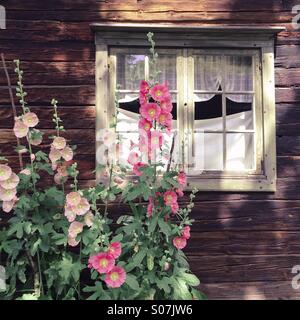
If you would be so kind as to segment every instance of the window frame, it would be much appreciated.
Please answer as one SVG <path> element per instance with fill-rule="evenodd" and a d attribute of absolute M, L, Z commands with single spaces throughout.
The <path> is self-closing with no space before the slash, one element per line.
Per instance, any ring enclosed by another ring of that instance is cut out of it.
<path fill-rule="evenodd" d="M 181 27 L 173 25 L 162 26 L 129 24 L 92 24 L 95 33 L 96 53 L 96 128 L 97 132 L 102 129 L 108 128 L 109 120 L 113 113 L 112 103 L 114 99 L 109 74 L 115 73 L 110 63 L 109 54 L 111 48 L 122 47 L 142 48 L 149 47 L 145 34 L 150 31 L 154 32 L 157 48 L 165 49 L 170 48 L 180 49 L 187 48 L 197 50 L 213 50 L 217 49 L 232 50 L 258 50 L 260 61 L 257 67 L 261 73 L 261 88 L 254 88 L 261 90 L 262 134 L 262 149 L 263 153 L 262 162 L 263 174 L 252 174 L 235 175 L 231 177 L 222 175 L 188 176 L 188 182 L 187 191 L 195 187 L 201 191 L 232 192 L 255 192 L 259 191 L 270 192 L 276 191 L 276 138 L 275 115 L 275 91 L 274 68 L 274 47 L 275 35 L 285 29 L 280 27 L 199 27 L 186 25 Z M 179 127 L 185 116 L 184 107 L 191 103 L 184 96 L 181 102 L 178 96 L 178 115 Z M 183 58 L 178 61 L 182 68 L 187 68 Z M 101 144 L 96 136 L 96 152 Z M 95 178 L 99 181 L 99 175 Z M 191 90 L 191 86 L 186 87 Z"/>

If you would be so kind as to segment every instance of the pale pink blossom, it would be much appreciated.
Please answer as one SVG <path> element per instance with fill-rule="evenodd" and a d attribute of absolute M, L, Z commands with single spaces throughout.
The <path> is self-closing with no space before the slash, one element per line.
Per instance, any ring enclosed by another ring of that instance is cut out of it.
<path fill-rule="evenodd" d="M 92 227 L 93 223 L 94 217 L 93 213 L 90 211 L 86 213 L 84 217 L 84 221 L 85 223 L 88 227 Z"/>
<path fill-rule="evenodd" d="M 132 151 L 132 153 L 131 151 L 128 157 L 128 162 L 130 165 L 134 165 L 139 162 L 139 154 L 136 152 Z"/>
<path fill-rule="evenodd" d="M 6 213 L 10 213 L 14 207 L 18 199 L 17 197 L 13 197 L 15 198 L 9 201 L 3 201 L 2 206 L 3 211 Z"/>
<path fill-rule="evenodd" d="M 30 156 L 31 161 L 33 162 L 35 160 L 35 156 L 36 155 L 32 154 Z"/>
<path fill-rule="evenodd" d="M 79 204 L 74 206 L 73 209 L 74 213 L 76 213 L 76 215 L 80 215 L 78 216 L 85 215 L 90 209 L 90 205 L 87 199 L 83 198 L 81 198 L 81 200 Z"/>
<path fill-rule="evenodd" d="M 64 149 L 66 146 L 66 142 L 65 138 L 61 137 L 57 137 L 53 140 L 52 145 L 55 149 L 60 150 Z"/>
<path fill-rule="evenodd" d="M 65 208 L 64 214 L 69 222 L 73 222 L 76 218 L 76 214 L 73 210 L 71 206 L 68 206 L 66 203 Z"/>
<path fill-rule="evenodd" d="M 96 255 L 89 258 L 89 266 L 90 268 L 94 268 L 96 270 L 101 274 L 104 274 L 110 272 L 113 268 L 115 264 L 115 260 L 111 254 L 105 253 L 100 253 Z"/>
<path fill-rule="evenodd" d="M 120 242 L 114 242 L 109 245 L 108 250 L 107 252 L 112 255 L 114 259 L 120 258 L 118 257 L 120 256 L 122 251 L 121 244 Z"/>
<path fill-rule="evenodd" d="M 9 179 L 12 174 L 12 170 L 9 166 L 0 164 L 0 181 L 4 181 L 8 179 Z"/>
<path fill-rule="evenodd" d="M 107 273 L 104 280 L 107 286 L 111 288 L 118 288 L 122 286 L 126 280 L 126 274 L 125 270 L 121 267 L 117 266 L 115 266 L 112 270 Z"/>
<path fill-rule="evenodd" d="M 26 137 L 29 131 L 28 125 L 27 127 L 22 121 L 18 120 L 15 123 L 13 130 L 15 135 L 17 138 L 21 138 Z"/>
<path fill-rule="evenodd" d="M 161 132 L 157 131 L 152 131 L 151 134 L 151 150 L 153 150 L 157 149 L 161 147 L 163 143 L 163 136 Z"/>
<path fill-rule="evenodd" d="M 22 174 L 28 176 L 31 174 L 31 170 L 27 168 L 25 170 L 24 168 L 21 172 L 20 170 L 20 174 Z"/>
<path fill-rule="evenodd" d="M 80 234 L 83 230 L 84 224 L 80 222 L 76 221 L 73 221 L 70 225 L 68 231 L 68 233 L 69 237 L 74 238 L 76 238 L 78 234 Z"/>
<path fill-rule="evenodd" d="M 20 180 L 18 176 L 13 172 L 12 172 L 10 176 L 7 180 L 3 181 L 0 181 L 0 186 L 5 189 L 15 189 L 18 185 Z"/>
<path fill-rule="evenodd" d="M 69 193 L 66 197 L 66 201 L 67 205 L 71 206 L 75 206 L 79 205 L 82 199 L 81 195 L 77 192 L 73 192 Z"/>
<path fill-rule="evenodd" d="M 16 195 L 17 191 L 16 189 L 4 189 L 4 188 L 0 186 L 0 200 L 3 201 L 10 201 L 14 199 Z"/>
<path fill-rule="evenodd" d="M 32 112 L 29 112 L 25 114 L 22 118 L 24 124 L 28 127 L 32 128 L 36 126 L 39 122 L 39 120 L 36 114 Z"/>
<path fill-rule="evenodd" d="M 186 247 L 187 243 L 187 242 L 186 238 L 180 237 L 175 237 L 173 240 L 173 245 L 178 249 L 182 249 Z"/>
<path fill-rule="evenodd" d="M 112 146 L 116 141 L 117 137 L 116 133 L 114 133 L 116 132 L 110 129 L 108 129 L 104 132 L 103 139 L 103 144 L 108 147 Z"/>
<path fill-rule="evenodd" d="M 67 177 L 62 175 L 59 172 L 54 175 L 54 180 L 56 184 L 60 185 L 66 182 L 68 179 Z"/>
<path fill-rule="evenodd" d="M 72 160 L 74 155 L 73 151 L 70 147 L 66 147 L 61 151 L 61 155 L 65 161 L 70 161 Z"/>
<path fill-rule="evenodd" d="M 49 159 L 50 159 L 52 163 L 54 163 L 59 160 L 61 159 L 61 155 L 60 151 L 53 147 L 52 146 L 49 154 Z"/>
<path fill-rule="evenodd" d="M 79 243 L 79 241 L 72 237 L 68 237 L 68 244 L 72 247 L 76 247 Z"/>

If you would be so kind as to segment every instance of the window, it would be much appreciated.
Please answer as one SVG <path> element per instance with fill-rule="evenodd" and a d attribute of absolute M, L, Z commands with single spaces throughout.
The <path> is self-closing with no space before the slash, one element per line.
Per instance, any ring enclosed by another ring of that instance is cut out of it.
<path fill-rule="evenodd" d="M 188 188 L 196 187 L 204 191 L 274 191 L 276 186 L 275 117 L 274 76 L 274 34 L 280 30 L 274 28 L 237 30 L 231 28 L 223 30 L 196 28 L 183 28 L 158 28 L 154 30 L 159 56 L 157 68 L 161 71 L 159 82 L 168 82 L 173 100 L 173 126 L 175 138 L 176 159 L 184 163 L 188 178 Z M 137 121 L 139 106 L 138 97 L 139 83 L 141 79 L 149 79 L 149 62 L 146 36 L 147 30 L 143 27 L 134 32 L 132 25 L 121 29 L 104 25 L 96 25 L 96 36 L 97 54 L 96 63 L 97 105 L 97 128 L 107 128 L 115 112 L 115 92 L 118 96 L 119 106 L 117 132 L 125 137 L 124 158 L 128 155 L 131 142 L 136 144 L 139 138 Z M 171 135 L 167 143 L 173 142 Z"/>

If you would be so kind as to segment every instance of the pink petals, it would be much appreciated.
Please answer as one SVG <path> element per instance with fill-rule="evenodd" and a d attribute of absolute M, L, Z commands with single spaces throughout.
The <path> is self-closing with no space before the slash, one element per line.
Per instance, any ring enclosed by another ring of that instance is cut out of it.
<path fill-rule="evenodd" d="M 5 165 L 0 165 L 0 182 L 9 179 L 12 173 L 12 170 L 9 166 Z"/>
<path fill-rule="evenodd" d="M 61 150 L 65 148 L 66 146 L 66 142 L 65 138 L 61 137 L 57 137 L 53 140 L 52 145 L 56 150 Z"/>
<path fill-rule="evenodd" d="M 140 158 L 138 153 L 133 151 L 131 152 L 130 153 L 128 157 L 128 162 L 130 165 L 134 165 L 138 163 L 139 162 L 139 158 Z"/>
<path fill-rule="evenodd" d="M 164 193 L 164 201 L 167 206 L 173 206 L 171 205 L 177 202 L 177 196 L 176 192 L 172 191 L 168 191 Z"/>
<path fill-rule="evenodd" d="M 186 247 L 187 243 L 187 242 L 186 238 L 182 237 L 175 237 L 173 240 L 173 244 L 176 248 L 181 250 L 182 249 Z"/>
<path fill-rule="evenodd" d="M 21 138 L 26 137 L 29 131 L 29 127 L 24 124 L 21 120 L 17 120 L 15 123 L 13 130 L 15 135 L 17 138 Z"/>
<path fill-rule="evenodd" d="M 139 163 L 134 164 L 133 169 L 133 171 L 136 176 L 142 176 L 142 171 L 140 171 L 140 169 L 147 166 L 147 165 L 141 162 L 137 162 Z"/>
<path fill-rule="evenodd" d="M 161 111 L 160 107 L 155 103 L 146 103 L 140 107 L 140 115 L 141 113 L 142 117 L 149 121 L 152 121 L 158 119 L 159 115 L 160 115 Z"/>
<path fill-rule="evenodd" d="M 0 186 L 5 189 L 9 190 L 11 189 L 15 189 L 18 185 L 20 180 L 18 176 L 13 172 L 12 172 L 10 176 L 7 180 L 3 181 L 0 181 Z"/>
<path fill-rule="evenodd" d="M 82 198 L 81 197 L 79 193 L 77 192 L 73 192 L 69 193 L 66 197 L 66 201 L 67 205 L 72 206 L 76 206 L 80 204 Z"/>
<path fill-rule="evenodd" d="M 23 120 L 24 125 L 30 128 L 36 127 L 39 122 L 39 120 L 36 114 L 32 112 L 29 112 L 27 113 L 22 117 L 22 122 Z"/>
<path fill-rule="evenodd" d="M 161 101 L 169 97 L 169 91 L 167 86 L 165 85 L 158 84 L 151 88 L 150 90 L 150 94 L 152 98 L 156 101 Z"/>
<path fill-rule="evenodd" d="M 112 255 L 114 259 L 120 258 L 119 257 L 121 254 L 121 243 L 119 242 L 114 242 L 110 244 L 108 248 L 108 253 Z"/>
<path fill-rule="evenodd" d="M 111 254 L 107 253 L 100 253 L 96 255 L 89 258 L 89 267 L 94 269 L 98 271 L 100 274 L 104 274 L 110 272 L 113 268 L 115 264 L 115 260 Z"/>
<path fill-rule="evenodd" d="M 12 201 L 16 196 L 17 190 L 15 189 L 4 189 L 4 188 L 0 186 L 0 200 L 5 202 L 10 201 Z"/>
<path fill-rule="evenodd" d="M 126 274 L 125 269 L 119 266 L 115 266 L 107 273 L 105 278 L 104 280 L 106 284 L 109 288 L 118 288 L 122 286 L 125 283 L 126 279 Z"/>

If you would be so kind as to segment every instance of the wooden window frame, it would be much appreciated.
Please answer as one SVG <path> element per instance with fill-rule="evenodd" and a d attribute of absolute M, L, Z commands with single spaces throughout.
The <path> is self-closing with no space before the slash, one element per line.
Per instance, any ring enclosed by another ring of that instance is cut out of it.
<path fill-rule="evenodd" d="M 274 45 L 276 34 L 285 28 L 277 27 L 201 27 L 186 25 L 181 26 L 171 25 L 112 24 L 93 24 L 91 26 L 95 32 L 96 54 L 96 131 L 107 128 L 113 112 L 112 103 L 114 99 L 109 74 L 113 74 L 109 59 L 110 48 L 120 48 L 124 47 L 141 48 L 149 47 L 145 34 L 150 31 L 154 33 L 157 48 L 188 48 L 198 50 L 216 50 L 220 49 L 229 50 L 254 50 L 259 53 L 260 60 L 256 68 L 260 69 L 261 75 L 261 86 L 254 89 L 262 92 L 260 101 L 255 101 L 256 106 L 259 102 L 262 122 L 261 126 L 262 134 L 261 149 L 262 155 L 261 160 L 262 170 L 260 174 L 252 174 L 248 173 L 240 175 L 225 176 L 221 174 L 197 176 L 188 176 L 188 189 L 197 188 L 201 191 L 250 192 L 276 192 L 276 137 L 275 104 L 274 55 Z M 178 119 L 180 123 L 185 115 L 184 106 L 193 103 L 182 98 L 183 101 L 178 101 Z M 96 151 L 101 143 L 96 140 Z"/>

